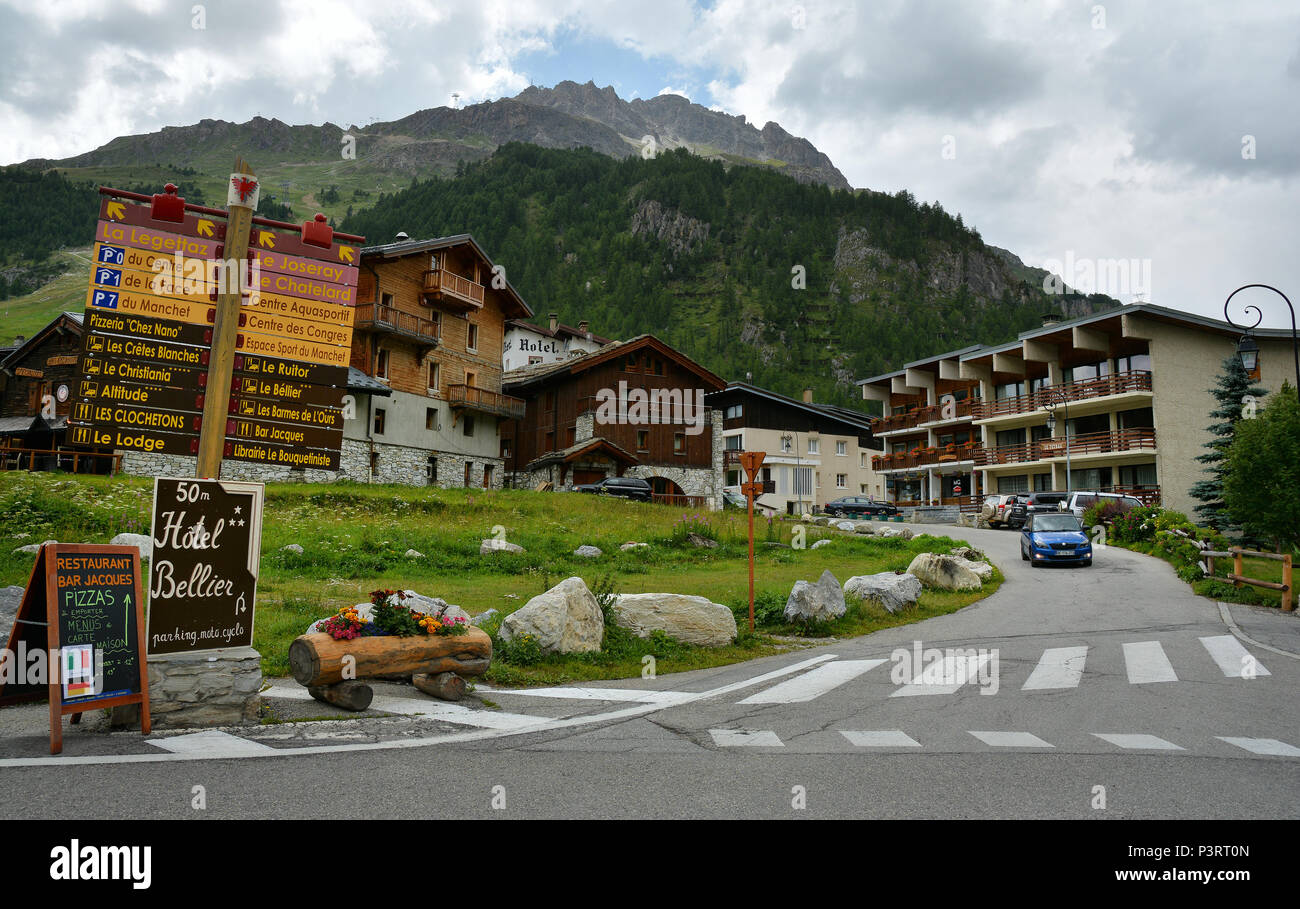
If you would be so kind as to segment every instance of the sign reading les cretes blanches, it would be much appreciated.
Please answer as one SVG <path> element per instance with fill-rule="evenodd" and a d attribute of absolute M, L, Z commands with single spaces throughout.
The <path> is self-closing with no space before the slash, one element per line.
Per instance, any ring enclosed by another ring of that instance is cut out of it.
<path fill-rule="evenodd" d="M 153 553 L 151 568 L 147 647 L 150 655 L 252 646 L 255 595 L 259 569 L 263 487 L 261 483 L 160 478 L 156 480 L 152 525 Z"/>

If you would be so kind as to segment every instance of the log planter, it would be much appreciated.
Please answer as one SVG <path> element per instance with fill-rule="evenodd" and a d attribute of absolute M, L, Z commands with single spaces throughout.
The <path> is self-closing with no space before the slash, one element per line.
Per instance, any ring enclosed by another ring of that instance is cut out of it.
<path fill-rule="evenodd" d="M 319 700 L 354 710 L 365 710 L 371 701 L 358 683 L 360 679 L 395 679 L 423 676 L 421 690 L 454 701 L 464 694 L 464 677 L 484 675 L 491 664 L 491 638 L 479 628 L 471 625 L 464 635 L 378 636 L 339 640 L 320 632 L 298 636 L 289 647 L 289 660 L 293 678 Z M 426 682 L 451 673 L 460 680 L 459 685 L 445 677 L 437 686 Z M 348 656 L 355 660 L 344 679 Z"/>

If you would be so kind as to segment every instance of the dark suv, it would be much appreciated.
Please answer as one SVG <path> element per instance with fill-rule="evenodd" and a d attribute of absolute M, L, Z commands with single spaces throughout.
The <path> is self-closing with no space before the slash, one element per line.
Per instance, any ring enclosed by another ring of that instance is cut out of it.
<path fill-rule="evenodd" d="M 1016 500 L 1008 512 L 1006 520 L 1008 525 L 1014 528 L 1022 528 L 1030 514 L 1045 512 L 1059 512 L 1061 503 L 1065 502 L 1069 497 L 1069 493 L 1058 491 L 1051 492 L 1037 492 L 1016 495 Z"/>
<path fill-rule="evenodd" d="M 576 491 L 586 493 L 602 494 L 628 498 L 647 502 L 651 500 L 652 488 L 646 480 L 632 477 L 607 477 L 596 483 L 579 485 L 575 487 Z"/>

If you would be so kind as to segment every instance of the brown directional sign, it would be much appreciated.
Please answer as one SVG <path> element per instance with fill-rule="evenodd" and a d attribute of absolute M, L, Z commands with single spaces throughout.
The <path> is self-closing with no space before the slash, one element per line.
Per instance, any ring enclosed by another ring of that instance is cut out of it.
<path fill-rule="evenodd" d="M 287 404 L 277 399 L 261 399 L 237 395 L 232 397 L 232 414 L 240 418 L 272 420 L 282 423 L 326 429 L 341 430 L 343 425 L 342 410 L 337 406 L 323 406 L 304 404 Z"/>
<path fill-rule="evenodd" d="M 331 366 L 319 364 L 298 362 L 266 356 L 237 355 L 235 359 L 235 375 L 303 382 L 319 385 L 345 387 L 347 382 L 348 371 L 346 366 Z"/>
<path fill-rule="evenodd" d="M 151 248 L 148 244 L 141 246 L 140 239 L 152 233 L 163 233 L 195 238 L 211 245 L 212 252 L 193 254 L 216 259 L 219 247 L 225 237 L 226 221 L 222 217 L 205 214 L 186 212 L 181 222 L 154 219 L 151 205 L 106 197 L 101 201 L 100 215 L 102 232 L 107 225 L 110 236 L 99 238 L 109 242 L 125 242 L 129 245 L 144 248 Z M 123 237 L 135 238 L 135 242 L 126 241 Z"/>
<path fill-rule="evenodd" d="M 257 420 L 234 414 L 226 423 L 226 439 L 306 447 L 320 449 L 336 449 L 340 447 L 342 439 L 341 423 L 338 429 L 304 425 L 295 425 L 280 421 Z"/>
<path fill-rule="evenodd" d="M 192 414 L 161 410 L 129 404 L 105 403 L 77 400 L 68 419 L 69 423 L 109 425 L 135 430 L 182 433 L 199 431 L 198 417 Z"/>
<path fill-rule="evenodd" d="M 134 338 L 95 334 L 88 334 L 85 339 L 85 355 L 88 360 L 98 357 L 115 357 L 197 368 L 206 366 L 209 352 L 206 347 L 201 347 L 156 341 L 138 340 Z M 90 370 L 86 368 L 85 373 L 90 374 Z"/>
<path fill-rule="evenodd" d="M 184 434 L 124 428 L 109 424 L 97 424 L 79 425 L 69 423 L 69 437 L 71 444 L 86 447 L 118 449 L 148 453 L 157 453 L 175 455 L 192 455 L 197 453 L 197 433 Z"/>
<path fill-rule="evenodd" d="M 751 479 L 756 475 L 762 464 L 765 458 L 765 453 L 760 451 L 754 451 L 752 452 L 742 452 L 739 456 L 739 460 Z"/>
<path fill-rule="evenodd" d="M 356 287 L 359 271 L 355 266 L 312 258 L 301 257 L 253 247 L 249 252 L 249 259 L 257 262 L 261 271 L 287 274 Z"/>
<path fill-rule="evenodd" d="M 324 450 L 287 446 L 269 443 L 227 439 L 225 444 L 224 457 L 232 459 L 285 466 L 337 471 L 340 463 L 340 456 L 337 449 Z"/>
<path fill-rule="evenodd" d="M 250 235 L 249 244 L 250 251 L 264 252 L 274 252 L 280 254 L 322 260 L 335 264 L 348 266 L 360 264 L 360 248 L 350 242 L 334 242 L 328 247 L 318 246 L 304 242 L 300 232 L 289 232 L 254 224 Z"/>
<path fill-rule="evenodd" d="M 153 541 L 148 622 L 147 649 L 150 655 L 251 646 L 260 554 L 263 487 L 258 483 L 160 478 L 156 479 L 151 534 Z"/>
<path fill-rule="evenodd" d="M 175 389 L 183 389 L 195 393 L 206 386 L 206 371 L 198 368 L 177 367 L 168 365 L 92 355 L 87 355 L 82 362 L 82 372 L 89 380 L 120 383 L 125 386 L 138 385 L 160 385 Z"/>
<path fill-rule="evenodd" d="M 97 403 L 129 403 L 168 410 L 202 412 L 202 394 L 192 387 L 188 389 L 149 385 L 126 384 L 113 381 L 101 381 L 93 379 L 81 379 L 77 387 L 78 396 L 82 401 Z"/>
<path fill-rule="evenodd" d="M 342 388 L 235 374 L 235 389 L 238 398 L 273 398 L 286 404 L 312 405 L 331 407 L 340 407 L 346 390 Z"/>
<path fill-rule="evenodd" d="M 84 328 L 99 335 L 109 334 L 149 340 L 162 341 L 195 346 L 204 345 L 208 329 L 201 324 L 181 323 L 168 320 L 95 309 L 89 309 L 84 316 Z"/>

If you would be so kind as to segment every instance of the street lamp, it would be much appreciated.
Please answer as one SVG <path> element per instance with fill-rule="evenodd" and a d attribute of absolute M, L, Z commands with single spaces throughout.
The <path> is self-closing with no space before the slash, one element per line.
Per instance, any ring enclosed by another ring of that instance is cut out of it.
<path fill-rule="evenodd" d="M 1067 478 L 1066 489 L 1067 493 L 1072 491 L 1071 462 L 1070 444 L 1068 434 L 1068 396 L 1061 392 L 1061 403 L 1063 410 L 1064 443 L 1067 463 Z M 1055 405 L 1046 408 L 1048 413 L 1046 424 L 1050 435 L 1054 436 L 1057 421 L 1055 413 Z"/>
<path fill-rule="evenodd" d="M 1224 308 L 1224 315 L 1229 324 L 1237 328 L 1244 327 L 1234 323 L 1228 313 L 1229 302 L 1238 293 L 1249 288 L 1260 288 L 1272 291 L 1280 296 L 1286 304 L 1291 316 L 1291 329 L 1293 352 L 1295 362 L 1297 394 L 1300 394 L 1300 337 L 1297 333 L 1295 310 L 1287 296 L 1276 288 L 1266 284 L 1247 284 L 1233 291 L 1225 301 Z M 1238 354 L 1244 367 L 1251 372 L 1258 364 L 1258 345 L 1250 335 L 1251 330 L 1259 325 L 1262 320 L 1262 313 L 1257 306 L 1245 306 L 1245 312 L 1255 311 L 1257 315 L 1255 322 L 1244 329 L 1245 333 L 1238 345 Z"/>

